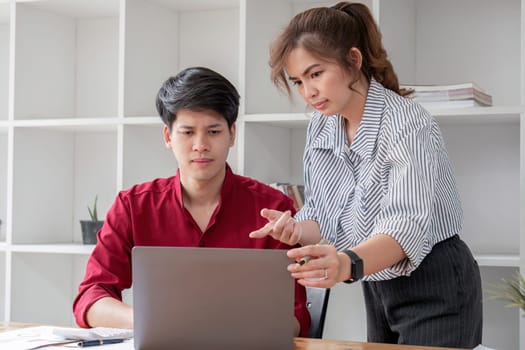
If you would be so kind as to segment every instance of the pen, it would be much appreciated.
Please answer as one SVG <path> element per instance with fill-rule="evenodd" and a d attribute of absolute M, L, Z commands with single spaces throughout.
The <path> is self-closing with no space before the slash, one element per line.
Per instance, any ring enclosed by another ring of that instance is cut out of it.
<path fill-rule="evenodd" d="M 307 255 L 306 255 L 299 260 L 298 264 L 301 266 L 302 266 L 307 263 L 307 262 L 311 260 L 311 256 Z M 330 244 L 330 242 L 324 238 L 323 238 L 315 245 L 326 245 Z"/>
<path fill-rule="evenodd" d="M 100 339 L 98 340 L 86 340 L 78 342 L 77 346 L 81 347 L 85 347 L 103 345 L 110 344 L 114 344 L 123 342 L 126 339 Z"/>

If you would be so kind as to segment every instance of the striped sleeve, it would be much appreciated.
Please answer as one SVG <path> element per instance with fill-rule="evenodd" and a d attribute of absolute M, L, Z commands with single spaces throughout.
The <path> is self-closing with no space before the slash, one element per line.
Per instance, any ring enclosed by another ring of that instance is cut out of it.
<path fill-rule="evenodd" d="M 401 246 L 410 261 L 403 263 L 403 268 L 406 274 L 414 270 L 431 250 L 432 244 L 429 240 L 428 233 L 433 214 L 435 185 L 435 169 L 434 148 L 432 144 L 431 123 L 423 124 L 411 129 L 405 134 L 401 133 L 400 137 L 395 142 L 388 153 L 387 160 L 391 166 L 388 182 L 388 195 L 384 197 L 385 201 L 383 209 L 379 212 L 372 235 L 383 234 L 392 236 Z"/>

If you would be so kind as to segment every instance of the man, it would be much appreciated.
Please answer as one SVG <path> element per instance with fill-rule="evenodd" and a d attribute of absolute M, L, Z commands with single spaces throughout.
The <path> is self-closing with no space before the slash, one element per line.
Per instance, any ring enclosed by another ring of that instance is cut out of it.
<path fill-rule="evenodd" d="M 162 85 L 156 100 L 157 111 L 164 123 L 163 131 L 166 147 L 172 150 L 178 163 L 179 168 L 175 176 L 137 185 L 119 193 L 112 207 L 107 214 L 104 225 L 98 234 L 98 242 L 87 264 L 86 272 L 73 306 L 76 321 L 80 327 L 104 327 L 133 328 L 133 308 L 122 302 L 121 291 L 131 286 L 131 250 L 133 246 L 172 246 L 277 249 L 291 248 L 271 238 L 252 239 L 247 234 L 265 224 L 265 219 L 260 216 L 261 209 L 266 208 L 294 212 L 292 200 L 280 192 L 254 180 L 234 174 L 226 163 L 227 155 L 235 140 L 235 122 L 238 114 L 239 96 L 235 88 L 226 78 L 207 68 L 196 67 L 183 70 L 177 76 L 170 78 Z M 306 305 L 305 287 L 295 284 L 295 335 L 307 336 L 310 320 Z"/>

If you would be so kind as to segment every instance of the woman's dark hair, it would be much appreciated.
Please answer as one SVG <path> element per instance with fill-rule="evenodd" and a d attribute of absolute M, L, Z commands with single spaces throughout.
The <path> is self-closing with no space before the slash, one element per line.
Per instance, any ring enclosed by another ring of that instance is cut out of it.
<path fill-rule="evenodd" d="M 270 52 L 271 79 L 275 85 L 290 94 L 290 87 L 287 81 L 285 66 L 290 53 L 295 48 L 302 47 L 314 56 L 324 60 L 336 62 L 343 67 L 356 71 L 355 63 L 349 60 L 349 53 L 351 48 L 358 48 L 362 55 L 362 63 L 361 70 L 369 82 L 372 76 L 385 87 L 400 94 L 398 78 L 387 56 L 386 50 L 382 46 L 380 31 L 370 11 L 367 6 L 359 3 L 340 2 L 331 7 L 312 8 L 296 15 L 272 44 Z"/>
<path fill-rule="evenodd" d="M 186 109 L 195 111 L 206 110 L 211 110 L 217 112 L 225 118 L 230 128 L 235 122 L 238 116 L 239 102 L 239 94 L 233 85 L 225 77 L 214 71 L 208 68 L 202 67 L 191 67 L 181 71 L 177 75 L 166 80 L 161 87 L 156 98 L 156 105 L 157 111 L 165 125 L 171 130 L 172 125 L 177 116 L 177 112 L 181 109 Z"/>

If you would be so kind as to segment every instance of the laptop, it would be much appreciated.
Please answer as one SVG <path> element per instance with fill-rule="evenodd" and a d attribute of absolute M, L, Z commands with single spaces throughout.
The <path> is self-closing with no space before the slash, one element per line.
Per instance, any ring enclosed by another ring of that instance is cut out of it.
<path fill-rule="evenodd" d="M 286 268 L 291 261 L 284 250 L 222 248 L 157 247 L 136 246 L 132 251 L 133 296 L 134 314 L 134 343 L 136 349 L 226 350 L 264 350 L 293 350 L 294 282 Z"/>

